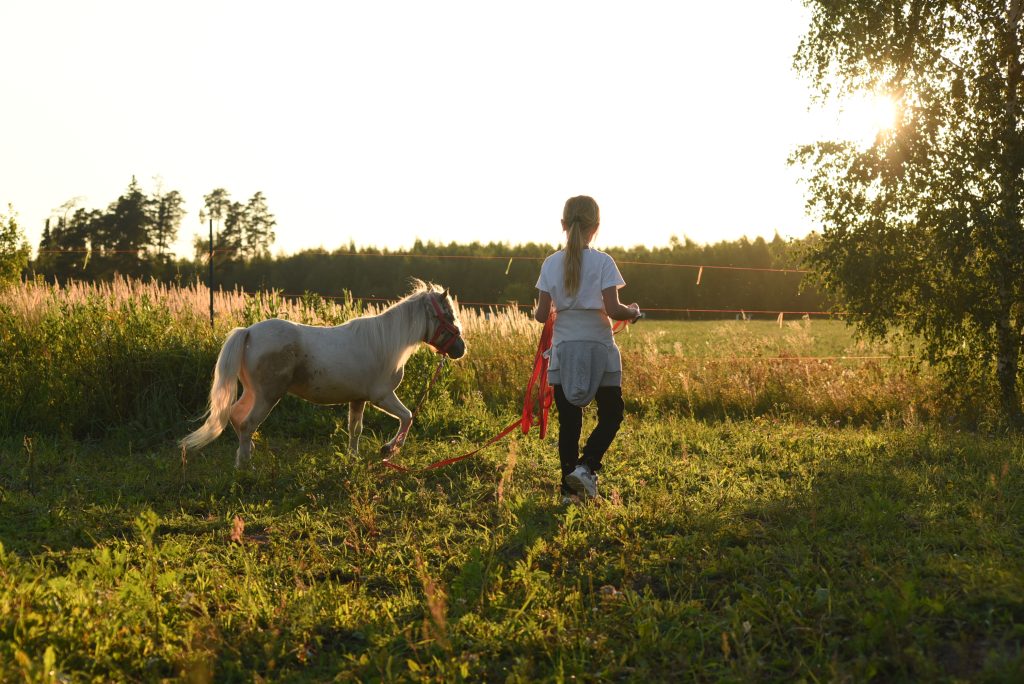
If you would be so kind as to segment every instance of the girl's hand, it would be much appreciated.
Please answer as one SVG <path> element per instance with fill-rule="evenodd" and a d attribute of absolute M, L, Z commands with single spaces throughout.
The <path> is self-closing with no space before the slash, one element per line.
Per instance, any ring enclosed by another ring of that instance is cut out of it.
<path fill-rule="evenodd" d="M 633 312 L 632 322 L 634 322 L 641 317 L 641 313 L 638 304 L 634 302 L 628 305 L 627 308 Z"/>

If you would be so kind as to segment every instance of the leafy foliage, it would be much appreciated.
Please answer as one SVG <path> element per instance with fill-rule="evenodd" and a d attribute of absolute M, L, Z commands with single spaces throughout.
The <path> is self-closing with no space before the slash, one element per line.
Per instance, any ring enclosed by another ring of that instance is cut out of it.
<path fill-rule="evenodd" d="M 266 199 L 262 192 L 257 192 L 244 204 L 232 201 L 227 190 L 220 187 L 204 197 L 204 206 L 200 220 L 211 220 L 219 227 L 214 241 L 215 260 L 220 254 L 220 262 L 246 262 L 258 258 L 270 258 L 269 249 L 275 238 L 276 217 L 269 211 Z M 197 237 L 194 244 L 197 260 L 206 257 L 210 248 L 209 240 Z"/>
<path fill-rule="evenodd" d="M 167 258 L 169 250 L 173 242 L 177 239 L 178 231 L 185 214 L 184 205 L 184 199 L 178 191 L 174 190 L 165 193 L 159 192 L 154 196 L 155 206 L 154 224 L 150 240 L 160 257 Z"/>
<path fill-rule="evenodd" d="M 934 4 L 915 0 L 911 2 L 807 2 L 812 11 L 811 26 L 796 55 L 796 65 L 823 93 L 880 92 L 899 99 L 899 123 L 867 146 L 841 142 L 823 142 L 800 149 L 793 159 L 809 168 L 810 205 L 825 226 L 821 238 L 813 242 L 809 260 L 827 290 L 864 330 L 879 337 L 890 332 L 908 332 L 920 338 L 930 361 L 945 365 L 952 381 L 981 393 L 995 379 L 1006 420 L 1019 424 L 1023 417 L 1018 389 L 1024 313 L 1024 83 L 1021 54 L 1024 6 L 1020 0 Z"/>
<path fill-rule="evenodd" d="M 16 215 L 12 206 L 8 205 L 8 210 L 7 214 L 0 213 L 0 285 L 18 281 L 29 262 L 30 249 L 23 232 L 17 222 Z"/>
<path fill-rule="evenodd" d="M 181 264 L 175 262 L 168 251 L 176 240 L 186 213 L 184 198 L 177 190 L 165 191 L 159 183 L 154 194 L 147 194 L 133 176 L 125 192 L 104 210 L 88 209 L 79 205 L 79 198 L 71 199 L 62 206 L 63 212 L 53 221 L 48 220 L 39 245 L 39 257 L 32 265 L 34 272 L 50 280 L 65 282 L 71 279 L 109 281 L 117 277 L 151 277 L 166 281 L 181 279 Z M 275 238 L 274 231 L 276 220 L 269 210 L 266 197 L 259 191 L 245 204 L 232 202 L 226 189 L 217 189 L 206 196 L 202 216 L 216 220 L 220 234 L 215 245 L 221 262 L 269 257 L 269 249 Z M 208 241 L 199 240 L 196 245 L 200 258 L 204 260 L 210 247 Z M 205 266 L 199 260 L 185 269 L 191 273 L 198 273 Z"/>

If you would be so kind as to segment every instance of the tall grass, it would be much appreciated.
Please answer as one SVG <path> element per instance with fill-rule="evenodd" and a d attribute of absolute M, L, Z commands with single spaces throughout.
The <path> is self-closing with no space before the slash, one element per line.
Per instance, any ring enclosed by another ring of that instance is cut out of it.
<path fill-rule="evenodd" d="M 365 313 L 378 313 L 381 307 L 365 306 L 348 298 L 333 302 L 314 295 L 289 300 L 274 293 L 215 292 L 213 328 L 208 319 L 209 291 L 204 285 L 176 286 L 121 280 L 103 284 L 74 283 L 64 288 L 32 281 L 0 291 L 0 431 L 12 434 L 61 434 L 75 437 L 100 436 L 116 430 L 156 439 L 180 435 L 205 404 L 214 362 L 227 330 L 274 316 L 315 325 L 335 325 Z M 803 357 L 821 355 L 823 346 L 833 355 L 838 322 L 794 322 L 769 335 L 762 323 L 738 322 L 660 325 L 652 322 L 636 326 L 617 338 L 624 353 L 624 394 L 632 411 L 670 411 L 697 418 L 735 418 L 774 414 L 823 423 L 913 422 L 954 415 L 960 410 L 929 370 L 898 358 L 899 349 L 849 346 L 844 354 L 878 354 L 890 360 L 810 360 Z M 460 311 L 470 354 L 446 370 L 426 412 L 426 422 L 441 420 L 450 403 L 477 403 L 493 412 L 514 414 L 533 361 L 539 326 L 516 309 L 480 310 L 466 308 Z M 400 395 L 411 404 L 433 370 L 434 358 L 425 348 L 411 359 Z M 291 430 L 323 429 L 334 415 L 291 400 L 283 402 Z"/>
<path fill-rule="evenodd" d="M 4 360 L 4 371 L 0 376 L 0 431 L 63 434 L 76 437 L 96 436 L 120 429 L 150 435 L 168 435 L 183 428 L 186 421 L 201 410 L 208 392 L 212 367 L 224 336 L 232 327 L 275 316 L 316 324 L 337 324 L 361 312 L 351 300 L 335 304 L 315 298 L 290 301 L 273 294 L 251 296 L 236 292 L 216 292 L 214 297 L 215 325 L 211 328 L 208 316 L 209 290 L 199 285 L 177 287 L 122 279 L 111 283 L 91 284 L 74 283 L 64 288 L 40 283 L 27 283 L 0 291 L 0 355 Z"/>
<path fill-rule="evenodd" d="M 904 350 L 889 344 L 870 344 L 856 340 L 842 322 L 801 320 L 777 327 L 767 323 L 732 321 L 703 325 L 702 350 L 675 340 L 669 349 L 658 340 L 665 336 L 662 330 L 643 331 L 622 342 L 628 394 L 643 405 L 678 412 L 696 418 L 747 418 L 766 415 L 783 416 L 832 424 L 916 423 L 922 420 L 948 418 L 960 409 L 948 400 L 937 377 L 927 368 L 912 362 Z"/>

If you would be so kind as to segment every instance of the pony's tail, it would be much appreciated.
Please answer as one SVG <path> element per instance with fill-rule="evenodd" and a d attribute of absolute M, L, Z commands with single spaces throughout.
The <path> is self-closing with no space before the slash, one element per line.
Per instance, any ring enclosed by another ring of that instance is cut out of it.
<path fill-rule="evenodd" d="M 231 408 L 237 398 L 237 383 L 248 333 L 248 328 L 235 328 L 228 335 L 222 347 L 216 364 L 205 423 L 197 430 L 180 440 L 179 445 L 186 450 L 199 448 L 213 441 L 221 434 L 228 422 Z"/>

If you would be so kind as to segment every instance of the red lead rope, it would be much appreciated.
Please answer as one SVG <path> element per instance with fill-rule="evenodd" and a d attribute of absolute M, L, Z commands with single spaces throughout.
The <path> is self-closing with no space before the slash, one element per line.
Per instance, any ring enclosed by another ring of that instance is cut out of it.
<path fill-rule="evenodd" d="M 522 413 L 520 423 L 523 434 L 527 434 L 533 422 L 535 412 L 538 418 L 540 439 L 545 438 L 547 430 L 549 410 L 553 400 L 553 391 L 548 382 L 549 355 L 547 353 L 551 346 L 555 316 L 551 315 L 547 320 L 542 331 L 535 358 L 534 368 L 525 392 Z M 536 387 L 536 400 L 534 400 L 534 391 Z"/>
<path fill-rule="evenodd" d="M 466 459 L 503 438 L 519 427 L 525 435 L 533 424 L 534 413 L 538 416 L 539 432 L 542 439 L 546 436 L 549 409 L 553 399 L 553 391 L 547 381 L 547 373 L 549 360 L 546 354 L 551 345 L 553 330 L 554 316 L 550 316 L 542 332 L 535 357 L 533 371 L 525 392 L 521 417 L 507 426 L 503 430 L 475 449 L 462 455 L 437 461 L 425 466 L 423 470 L 437 469 Z M 413 472 L 414 469 L 384 459 L 381 463 L 386 467 L 401 472 Z"/>

